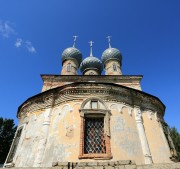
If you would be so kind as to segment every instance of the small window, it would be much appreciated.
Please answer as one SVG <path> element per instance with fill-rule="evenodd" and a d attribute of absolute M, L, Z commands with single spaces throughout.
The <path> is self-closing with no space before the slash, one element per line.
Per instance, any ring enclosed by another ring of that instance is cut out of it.
<path fill-rule="evenodd" d="M 71 70 L 71 64 L 69 62 L 67 65 L 67 72 L 70 72 Z"/>
<path fill-rule="evenodd" d="M 117 67 L 114 63 L 113 65 L 113 71 L 116 72 L 117 71 Z"/>
<path fill-rule="evenodd" d="M 91 101 L 91 109 L 98 109 L 98 101 Z"/>
<path fill-rule="evenodd" d="M 85 118 L 85 128 L 84 145 L 84 153 L 87 154 L 102 154 L 106 153 L 106 149 L 104 133 L 104 118 Z"/>

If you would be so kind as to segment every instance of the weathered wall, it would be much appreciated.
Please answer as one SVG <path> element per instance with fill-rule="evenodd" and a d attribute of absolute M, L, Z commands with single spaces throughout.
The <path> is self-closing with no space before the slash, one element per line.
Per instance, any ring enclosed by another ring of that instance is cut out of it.
<path fill-rule="evenodd" d="M 112 147 L 113 160 L 126 160 L 128 159 L 135 160 L 137 164 L 141 164 L 144 163 L 143 155 L 141 146 L 135 121 L 134 117 L 133 108 L 126 105 L 120 104 L 108 104 L 110 105 L 111 113 L 112 113 L 111 120 L 111 149 Z"/>
<path fill-rule="evenodd" d="M 70 59 L 65 61 L 64 60 L 61 72 L 61 75 L 77 75 L 78 63 L 74 60 L 72 59 L 71 61 Z M 68 72 L 67 70 L 67 66 L 68 64 L 72 65 L 70 66 L 70 70 Z"/>
<path fill-rule="evenodd" d="M 80 103 L 73 103 L 71 102 L 60 106 L 55 108 L 52 113 L 51 119 L 51 123 L 45 152 L 45 156 L 43 158 L 43 166 L 51 166 L 52 162 L 55 161 L 77 161 L 78 159 L 79 152 L 80 128 L 80 117 L 79 113 Z"/>
<path fill-rule="evenodd" d="M 93 81 L 101 83 L 113 83 L 117 84 L 131 88 L 137 89 L 138 90 L 142 90 L 141 87 L 140 82 L 142 78 L 141 76 L 127 76 L 123 75 L 119 76 L 115 75 L 97 76 L 80 76 L 76 75 L 72 76 L 65 75 L 67 76 L 53 75 L 41 75 L 44 82 L 42 90 L 42 92 L 58 87 L 62 86 L 66 84 L 80 82 L 84 83 L 85 82 L 89 81 Z"/>
<path fill-rule="evenodd" d="M 51 121 L 50 129 L 43 162 L 43 166 L 50 166 L 50 162 L 62 161 L 78 161 L 80 137 L 80 119 L 79 110 L 81 103 L 79 102 L 77 103 L 69 103 L 60 106 L 54 109 L 52 114 Z M 113 158 L 112 160 L 120 160 L 118 159 L 125 160 L 130 159 L 134 160 L 139 164 L 145 163 L 144 161 L 140 143 L 137 131 L 133 113 L 132 112 L 132 108 L 121 105 L 115 104 L 109 104 L 111 111 L 112 109 L 112 114 L 110 119 L 111 139 L 111 150 Z M 83 159 L 79 161 L 92 161 L 94 159 Z"/>
<path fill-rule="evenodd" d="M 52 162 L 61 161 L 59 162 L 70 161 L 74 162 L 78 161 L 80 140 L 80 116 L 79 111 L 82 101 L 80 102 L 71 102 L 57 106 L 58 107 L 53 108 L 50 117 L 50 123 L 46 142 L 44 143 L 45 148 L 43 151 L 40 146 L 40 145 L 46 135 L 43 128 L 43 124 L 45 120 L 46 116 L 47 110 L 35 112 L 28 114 L 29 121 L 23 132 L 25 133 L 21 146 L 18 150 L 16 159 L 15 166 L 20 167 L 36 166 L 35 163 L 42 160 L 42 167 L 52 166 Z M 125 160 L 129 159 L 134 160 L 139 164 L 145 163 L 144 161 L 140 143 L 132 110 L 132 108 L 121 104 L 107 103 L 108 107 L 111 111 L 112 114 L 110 118 L 111 140 L 111 151 L 113 156 L 112 160 Z M 42 159 L 38 159 L 37 155 L 41 156 L 40 155 L 41 150 L 44 155 Z M 83 159 L 79 161 L 93 161 L 93 159 Z"/>
<path fill-rule="evenodd" d="M 150 149 L 152 157 L 153 162 L 156 163 L 168 163 L 172 162 L 170 159 L 171 156 L 169 147 L 166 139 L 161 125 L 157 118 L 155 113 L 151 111 L 147 111 L 143 112 L 143 118 L 144 126 L 146 133 L 146 135 Z"/>
<path fill-rule="evenodd" d="M 51 118 L 51 122 L 48 139 L 45 152 L 45 155 L 43 159 L 43 166 L 50 166 L 50 162 L 62 161 L 61 162 L 70 160 L 74 162 L 79 161 L 78 156 L 79 154 L 80 132 L 80 120 L 79 109 L 81 105 L 81 101 L 76 103 L 68 103 L 55 108 L 53 111 Z M 113 158 L 112 160 L 117 160 L 122 159 L 120 160 L 130 159 L 134 160 L 140 164 L 144 163 L 141 147 L 138 135 L 134 118 L 133 114 L 131 111 L 132 108 L 129 107 L 130 112 L 128 112 L 128 107 L 123 107 L 123 105 L 113 104 L 109 104 L 112 114 L 110 119 L 111 139 L 111 150 Z M 80 161 L 93 161 L 93 159 L 81 159 Z"/>
<path fill-rule="evenodd" d="M 44 118 L 44 111 L 38 111 L 30 114 L 27 114 L 26 120 L 27 122 L 29 118 L 29 122 L 27 124 L 22 122 L 20 123 L 23 123 L 19 125 L 24 125 L 23 131 L 18 146 L 15 158 L 15 162 L 16 160 L 15 166 L 22 167 L 27 166 L 25 167 L 32 166 L 33 166 L 37 150 L 38 144 L 40 140 L 43 136 L 42 135 L 42 125 Z"/>
<path fill-rule="evenodd" d="M 15 167 L 35 167 L 39 166 L 44 167 L 51 167 L 53 162 L 68 162 L 66 161 L 75 162 L 88 162 L 97 161 L 97 159 L 78 159 L 80 148 L 80 128 L 81 122 L 79 110 L 83 100 L 79 99 L 78 101 L 73 101 L 64 103 L 52 108 L 50 107 L 40 111 L 35 111 L 31 113 L 27 113 L 27 117 L 21 117 L 20 121 L 20 125 L 24 125 L 24 127 L 15 158 Z M 110 130 L 111 134 L 110 139 L 110 143 L 112 156 L 112 160 L 105 160 L 103 161 L 134 160 L 138 164 L 144 164 L 144 156 L 142 146 L 137 128 L 137 123 L 135 117 L 134 108 L 128 105 L 110 101 L 112 102 L 106 102 L 108 109 L 111 110 L 110 123 Z M 165 138 L 163 137 L 163 133 L 155 117 L 149 118 L 148 112 L 143 112 L 143 122 L 152 157 L 154 163 L 172 162 L 169 159 L 169 152 Z"/>
<path fill-rule="evenodd" d="M 105 71 L 106 75 L 122 75 L 121 69 L 119 61 L 115 60 L 110 60 L 106 62 L 105 65 Z M 113 69 L 113 63 L 115 65 L 117 70 L 115 72 Z"/>

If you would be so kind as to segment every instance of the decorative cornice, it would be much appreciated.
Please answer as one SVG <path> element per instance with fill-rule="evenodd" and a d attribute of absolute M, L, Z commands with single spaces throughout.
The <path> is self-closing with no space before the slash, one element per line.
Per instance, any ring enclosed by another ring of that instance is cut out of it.
<path fill-rule="evenodd" d="M 19 116 L 28 112 L 31 112 L 37 110 L 45 109 L 52 106 L 52 102 L 54 101 L 54 106 L 58 105 L 65 102 L 65 103 L 69 101 L 79 101 L 89 97 L 96 96 L 102 99 L 107 102 L 112 102 L 110 101 L 125 103 L 131 105 L 132 107 L 137 106 L 141 108 L 142 109 L 148 109 L 158 113 L 161 116 L 165 115 L 164 114 L 165 107 L 163 103 L 156 97 L 138 90 L 133 89 L 119 85 L 110 83 L 102 83 L 88 82 L 85 82 L 81 83 L 74 83 L 55 88 L 44 92 L 34 96 L 26 100 L 19 108 L 17 114 Z"/>
<path fill-rule="evenodd" d="M 119 83 L 123 82 L 124 83 L 134 81 L 140 82 L 143 76 L 141 75 L 95 75 L 91 76 L 77 75 L 70 75 L 66 76 L 60 75 L 47 75 L 43 74 L 45 75 L 41 75 L 43 81 L 46 82 L 86 82 L 90 81 L 101 82 L 106 83 L 104 82 L 115 83 Z"/>
<path fill-rule="evenodd" d="M 43 87 L 42 92 L 65 85 L 65 84 L 81 82 L 83 83 L 85 82 L 89 82 L 108 83 L 113 83 L 136 89 L 141 90 L 140 83 L 142 76 L 140 75 L 86 75 L 88 76 L 80 75 L 65 75 L 67 76 L 61 75 L 41 75 L 42 79 L 44 83 Z"/>

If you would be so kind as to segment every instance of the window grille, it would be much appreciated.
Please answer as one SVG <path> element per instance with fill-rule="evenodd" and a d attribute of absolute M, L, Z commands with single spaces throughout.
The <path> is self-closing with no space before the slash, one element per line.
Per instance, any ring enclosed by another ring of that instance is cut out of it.
<path fill-rule="evenodd" d="M 85 118 L 85 129 L 84 146 L 84 152 L 85 154 L 94 153 L 100 154 L 101 153 L 106 153 L 105 139 L 104 136 L 104 118 Z"/>

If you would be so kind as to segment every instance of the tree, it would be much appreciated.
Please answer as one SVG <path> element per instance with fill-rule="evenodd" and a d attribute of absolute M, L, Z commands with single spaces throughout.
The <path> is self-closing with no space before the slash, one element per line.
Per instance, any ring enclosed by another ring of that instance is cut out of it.
<path fill-rule="evenodd" d="M 5 161 L 7 156 L 12 142 L 14 137 L 15 132 L 17 127 L 15 126 L 14 121 L 13 119 L 5 119 L 7 118 L 3 119 L 1 116 L 0 118 L 0 164 L 3 164 Z"/>
<path fill-rule="evenodd" d="M 177 157 L 179 162 L 180 160 L 180 135 L 175 127 L 171 127 L 170 129 L 171 133 L 171 137 L 173 141 L 175 148 L 177 152 Z"/>

